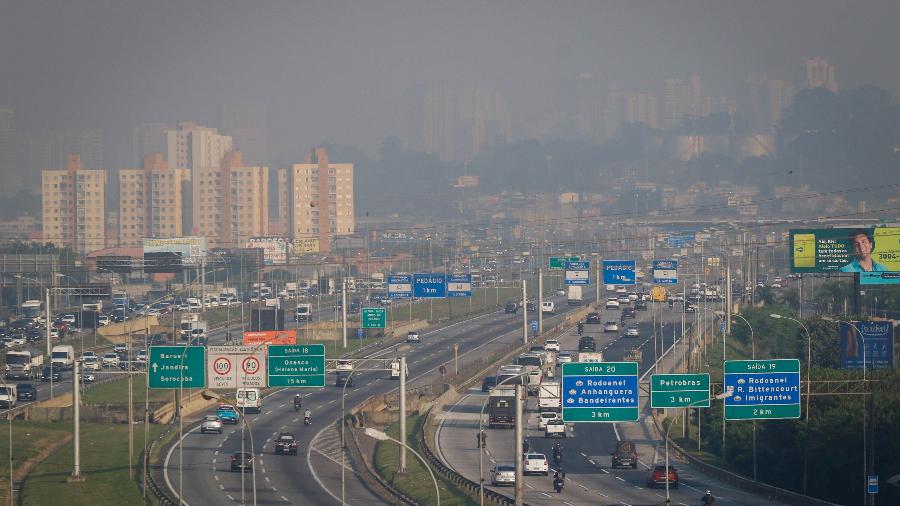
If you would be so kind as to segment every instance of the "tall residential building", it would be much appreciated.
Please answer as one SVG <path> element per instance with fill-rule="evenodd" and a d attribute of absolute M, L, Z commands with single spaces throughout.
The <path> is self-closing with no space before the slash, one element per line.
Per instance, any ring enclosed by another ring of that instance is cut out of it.
<path fill-rule="evenodd" d="M 233 149 L 241 151 L 245 164 L 252 166 L 259 166 L 268 164 L 267 125 L 267 112 L 264 106 L 244 104 L 229 104 L 222 107 L 222 129 L 233 138 Z"/>
<path fill-rule="evenodd" d="M 0 109 L 0 176 L 5 177 L 5 184 L 0 187 L 0 196 L 8 197 L 14 195 L 23 189 L 23 185 L 20 178 L 21 174 L 20 166 L 18 168 L 19 158 L 19 142 L 16 130 L 15 119 L 15 115 L 13 109 Z"/>
<path fill-rule="evenodd" d="M 46 170 L 42 172 L 42 222 L 43 240 L 61 247 L 70 247 L 80 256 L 106 247 L 105 222 L 105 193 L 106 171 L 101 169 L 91 170 L 83 169 L 79 155 L 69 155 L 66 170 Z"/>
<path fill-rule="evenodd" d="M 132 142 L 133 154 L 133 166 L 136 167 L 141 165 L 144 161 L 144 157 L 152 153 L 166 153 L 167 147 L 166 132 L 175 128 L 170 125 L 163 123 L 143 123 L 134 129 Z"/>
<path fill-rule="evenodd" d="M 184 207 L 187 201 L 189 174 L 187 169 L 169 168 L 161 153 L 152 153 L 143 157 L 143 169 L 123 169 L 119 171 L 119 225 L 118 242 L 119 246 L 134 247 L 141 246 L 143 238 L 162 238 L 179 237 L 184 235 L 185 223 Z"/>
<path fill-rule="evenodd" d="M 180 123 L 178 130 L 170 130 L 166 132 L 167 152 L 167 161 L 170 167 L 189 169 L 192 185 L 191 206 L 192 234 L 198 231 L 197 218 L 202 212 L 200 194 L 201 187 L 198 183 L 201 171 L 211 171 L 218 174 L 225 154 L 234 148 L 231 136 L 220 135 L 216 129 L 202 126 L 194 123 Z"/>
<path fill-rule="evenodd" d="M 625 91 L 612 91 L 608 94 L 607 103 L 607 135 L 613 135 L 624 123 L 643 123 L 652 128 L 658 128 L 657 101 L 655 96 L 644 93 Z"/>
<path fill-rule="evenodd" d="M 251 237 L 268 235 L 268 166 L 244 166 L 241 151 L 229 151 L 224 157 L 219 167 L 199 170 L 196 178 L 192 180 L 194 194 L 198 195 L 199 201 L 194 201 L 193 233 L 207 238 L 207 243 L 213 247 L 244 247 Z"/>
<path fill-rule="evenodd" d="M 805 84 L 807 88 L 814 88 L 823 87 L 835 93 L 839 90 L 835 77 L 835 67 L 822 57 L 816 57 L 811 59 L 806 60 L 803 67 L 805 78 Z"/>
<path fill-rule="evenodd" d="M 329 163 L 327 152 L 324 148 L 316 148 L 313 152 L 307 155 L 306 164 L 293 164 L 292 168 L 279 170 L 279 208 L 281 221 L 288 236 L 292 239 L 319 239 L 319 251 L 324 252 L 330 251 L 331 240 L 336 236 L 353 234 L 355 230 L 353 164 Z"/>
<path fill-rule="evenodd" d="M 673 78 L 665 80 L 663 95 L 663 127 L 667 129 L 676 128 L 681 125 L 683 116 L 690 114 L 692 92 L 690 84 L 681 79 Z"/>

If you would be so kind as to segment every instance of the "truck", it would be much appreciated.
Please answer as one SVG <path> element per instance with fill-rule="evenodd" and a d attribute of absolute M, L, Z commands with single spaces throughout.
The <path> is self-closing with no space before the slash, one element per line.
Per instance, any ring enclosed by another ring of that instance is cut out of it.
<path fill-rule="evenodd" d="M 505 385 L 493 388 L 490 393 L 488 404 L 489 428 L 513 428 L 515 424 L 515 389 Z"/>
<path fill-rule="evenodd" d="M 559 382 L 544 382 L 539 387 L 538 394 L 539 412 L 552 411 L 561 412 L 561 387 Z"/>
<path fill-rule="evenodd" d="M 51 348 L 50 362 L 51 366 L 57 366 L 61 369 L 69 369 L 73 367 L 75 359 L 75 353 L 73 345 L 58 345 Z"/>
<path fill-rule="evenodd" d="M 598 363 L 603 362 L 603 355 L 602 351 L 596 351 L 592 352 L 586 351 L 578 352 L 578 362 L 585 363 Z"/>
<path fill-rule="evenodd" d="M 43 303 L 39 300 L 27 300 L 21 304 L 21 311 L 24 318 L 39 320 L 41 317 L 42 307 Z"/>
<path fill-rule="evenodd" d="M 194 323 L 200 321 L 200 315 L 195 313 L 185 313 L 181 315 L 180 326 L 179 328 L 180 330 L 179 334 L 182 340 L 188 340 L 190 337 L 191 331 L 194 327 L 193 326 Z"/>
<path fill-rule="evenodd" d="M 236 392 L 236 407 L 244 413 L 260 413 L 262 406 L 262 397 L 259 388 L 254 388 L 238 388 Z"/>
<path fill-rule="evenodd" d="M 44 362 L 44 358 L 42 354 L 35 354 L 28 350 L 10 351 L 6 353 L 6 364 L 5 379 L 20 378 L 33 379 L 38 377 Z"/>
<path fill-rule="evenodd" d="M 582 287 L 577 285 L 571 285 L 568 287 L 567 304 L 571 306 L 581 306 L 583 298 L 582 293 Z"/>
<path fill-rule="evenodd" d="M 308 303 L 301 303 L 297 304 L 295 312 L 295 321 L 313 321 L 312 308 L 312 304 Z"/>
<path fill-rule="evenodd" d="M 205 345 L 207 341 L 207 331 L 208 327 L 206 321 L 200 320 L 199 321 L 191 322 L 191 329 L 189 335 L 189 345 Z"/>
<path fill-rule="evenodd" d="M 287 298 L 292 299 L 297 297 L 298 293 L 298 284 L 295 282 L 286 282 L 284 292 Z"/>
<path fill-rule="evenodd" d="M 0 407 L 8 409 L 12 409 L 16 406 L 17 396 L 17 387 L 13 384 L 4 384 L 0 386 Z"/>

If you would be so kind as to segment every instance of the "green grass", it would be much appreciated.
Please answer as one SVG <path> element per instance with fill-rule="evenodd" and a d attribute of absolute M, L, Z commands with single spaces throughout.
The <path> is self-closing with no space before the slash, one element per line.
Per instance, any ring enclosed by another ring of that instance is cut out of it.
<path fill-rule="evenodd" d="M 396 472 L 399 464 L 399 453 L 397 444 L 390 441 L 381 441 L 376 445 L 374 464 L 376 470 L 382 477 L 396 488 L 408 496 L 413 498 L 420 504 L 437 504 L 434 485 L 429 473 L 420 460 L 412 452 L 407 452 L 407 473 L 401 475 Z M 467 495 L 464 491 L 453 484 L 442 479 L 440 475 L 435 472 L 440 492 L 441 505 L 474 505 L 478 502 Z M 419 438 L 415 435 L 423 429 L 424 417 L 416 416 L 410 416 L 407 420 L 407 442 L 418 454 L 423 454 Z M 387 434 L 395 438 L 399 438 L 399 423 L 394 423 L 385 430 Z"/>
<path fill-rule="evenodd" d="M 128 425 L 90 424 L 81 424 L 81 468 L 87 479 L 81 483 L 66 483 L 71 472 L 73 459 L 73 442 L 68 443 L 33 470 L 26 480 L 21 495 L 23 505 L 54 505 L 58 504 L 96 506 L 105 505 L 116 506 L 126 504 L 139 504 L 143 502 L 142 493 L 136 480 L 129 480 L 128 461 Z M 135 477 L 140 477 L 139 466 L 143 444 L 143 426 L 135 426 Z M 150 439 L 155 438 L 165 427 L 152 425 L 150 429 Z"/>
<path fill-rule="evenodd" d="M 128 383 L 124 377 L 120 380 L 96 385 L 86 389 L 83 396 L 83 404 L 127 404 L 128 394 Z M 146 397 L 146 378 L 145 374 L 135 374 L 133 381 L 133 399 L 136 405 L 141 406 L 145 403 Z M 150 392 L 150 402 L 166 402 L 172 400 L 171 392 L 167 390 L 153 389 Z"/>
<path fill-rule="evenodd" d="M 35 455 L 39 449 L 44 448 L 63 437 L 68 431 L 70 424 L 56 423 L 42 423 L 14 420 L 12 424 L 13 452 L 13 472 L 20 472 L 26 460 Z M 4 502 L 8 503 L 9 479 L 9 423 L 4 421 L 0 430 L 0 455 L 4 456 L 0 461 L 0 476 L 4 477 L 0 482 L 0 496 L 4 497 Z"/>

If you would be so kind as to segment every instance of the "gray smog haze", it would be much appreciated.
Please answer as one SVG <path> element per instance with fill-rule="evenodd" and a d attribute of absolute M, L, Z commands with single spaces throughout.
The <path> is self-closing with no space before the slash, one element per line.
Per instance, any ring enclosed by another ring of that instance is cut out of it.
<path fill-rule="evenodd" d="M 20 135 L 58 129 L 102 129 L 105 164 L 109 169 L 131 165 L 131 134 L 138 123 L 194 121 L 219 128 L 221 106 L 232 103 L 264 105 L 268 112 L 269 160 L 274 163 L 299 159 L 309 147 L 323 141 L 356 146 L 372 155 L 385 136 L 395 135 L 405 142 L 415 126 L 406 122 L 414 90 L 431 83 L 502 91 L 509 104 L 514 139 L 526 135 L 525 125 L 553 115 L 558 103 L 561 78 L 585 71 L 622 88 L 659 94 L 663 78 L 700 74 L 706 95 L 733 96 L 736 83 L 755 73 L 796 83 L 803 59 L 820 56 L 834 64 L 840 88 L 872 83 L 897 96 L 900 91 L 900 29 L 900 3 L 895 0 L 709 1 L 310 1 L 21 1 L 5 0 L 0 23 L 0 108 L 13 108 Z"/>

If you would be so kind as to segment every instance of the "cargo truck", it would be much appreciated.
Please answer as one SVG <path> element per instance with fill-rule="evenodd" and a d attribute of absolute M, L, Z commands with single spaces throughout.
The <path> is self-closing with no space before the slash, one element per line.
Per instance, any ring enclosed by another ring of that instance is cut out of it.
<path fill-rule="evenodd" d="M 578 362 L 585 363 L 598 363 L 603 362 L 603 355 L 602 351 L 598 352 L 591 352 L 586 351 L 582 352 L 578 352 Z"/>
<path fill-rule="evenodd" d="M 0 407 L 8 409 L 12 409 L 16 406 L 17 396 L 17 389 L 16 385 L 10 385 L 4 384 L 0 386 Z"/>
<path fill-rule="evenodd" d="M 182 340 L 187 340 L 190 338 L 191 332 L 193 328 L 193 323 L 200 321 L 200 315 L 195 313 L 186 313 L 182 314 L 180 324 L 180 336 Z"/>
<path fill-rule="evenodd" d="M 568 288 L 567 304 L 571 306 L 578 306 L 582 304 L 583 297 L 582 294 L 582 287 L 575 285 L 570 285 Z"/>
<path fill-rule="evenodd" d="M 296 305 L 295 321 L 312 321 L 312 305 L 309 303 L 302 303 Z"/>
<path fill-rule="evenodd" d="M 75 359 L 75 353 L 73 345 L 57 345 L 52 348 L 50 361 L 52 366 L 56 366 L 62 369 L 70 369 L 73 367 Z"/>
<path fill-rule="evenodd" d="M 557 382 L 544 382 L 539 387 L 538 394 L 539 412 L 551 411 L 560 412 L 561 410 L 561 385 Z"/>
<path fill-rule="evenodd" d="M 488 402 L 489 428 L 513 428 L 515 424 L 515 389 L 504 385 L 493 389 L 490 394 Z"/>
<path fill-rule="evenodd" d="M 44 362 L 44 356 L 41 354 L 36 354 L 26 350 L 20 351 L 11 351 L 6 353 L 6 364 L 5 379 L 20 378 L 34 379 L 38 377 Z"/>

